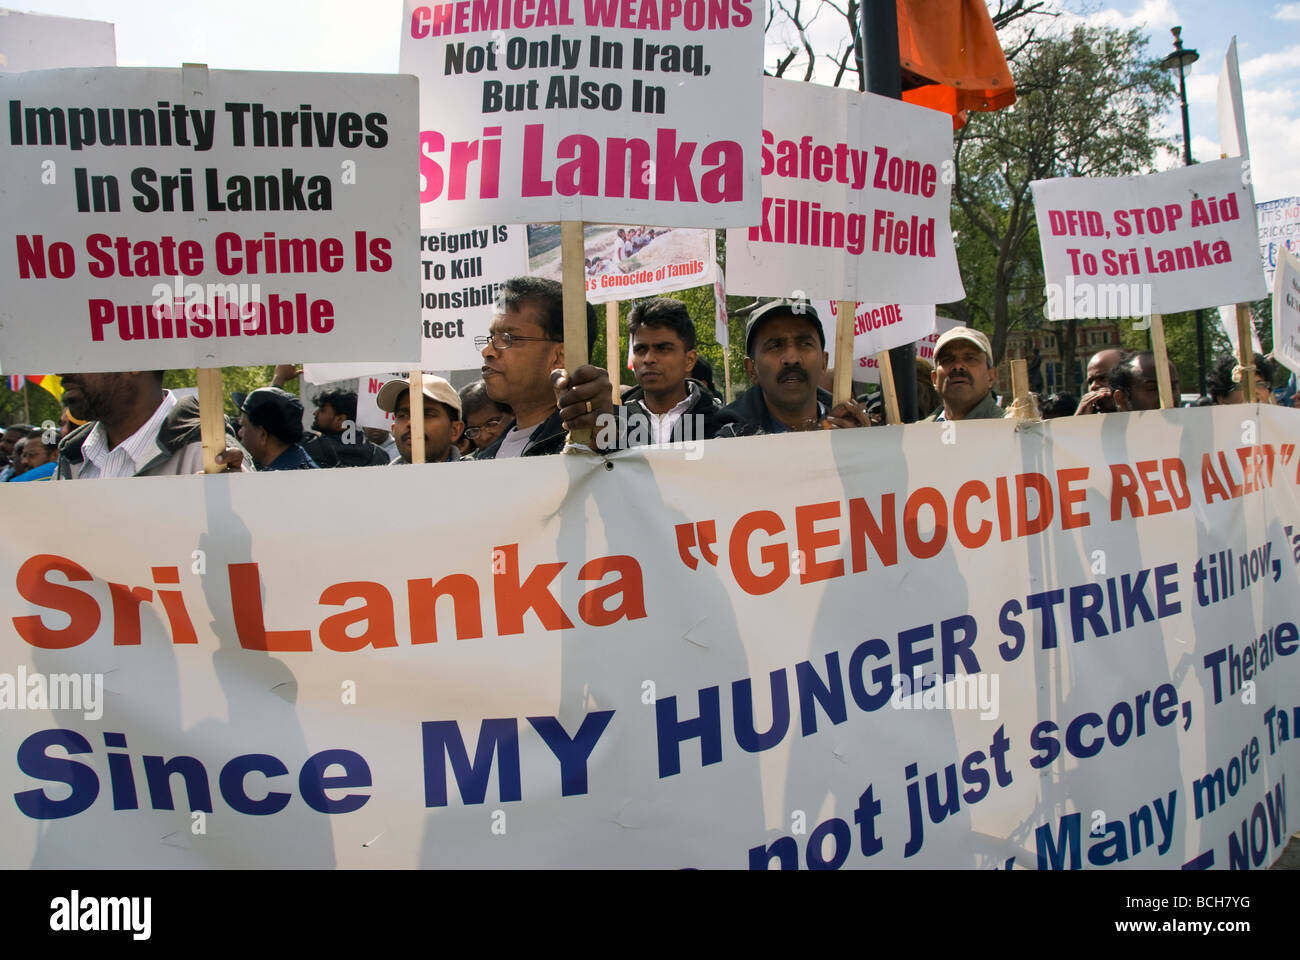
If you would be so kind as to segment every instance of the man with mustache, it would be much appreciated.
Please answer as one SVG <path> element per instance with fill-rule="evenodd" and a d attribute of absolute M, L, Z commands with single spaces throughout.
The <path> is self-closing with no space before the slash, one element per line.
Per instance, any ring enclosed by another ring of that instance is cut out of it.
<path fill-rule="evenodd" d="M 933 421 L 955 421 L 977 419 L 1000 419 L 1004 416 L 992 388 L 996 378 L 996 371 L 988 339 L 982 332 L 970 327 L 956 327 L 945 332 L 935 344 L 935 366 L 931 376 L 943 408 L 926 419 Z"/>
<path fill-rule="evenodd" d="M 87 422 L 62 440 L 57 475 L 61 479 L 75 479 L 194 474 L 204 472 L 198 401 L 193 396 L 180 399 L 162 387 L 164 370 L 106 373 L 62 374 L 63 400 L 72 416 Z M 252 459 L 226 429 L 226 451 L 218 457 L 229 471 L 249 471 Z"/>
<path fill-rule="evenodd" d="M 475 344 L 482 352 L 484 362 L 481 368 L 487 394 L 492 400 L 508 405 L 514 413 L 514 425 L 476 455 L 476 460 L 556 454 L 564 450 L 567 430 L 590 429 L 598 447 L 603 432 L 596 428 L 614 411 L 608 372 L 590 364 L 582 364 L 569 375 L 565 373 L 562 286 L 558 282 L 536 277 L 515 277 L 503 284 L 487 337 L 475 337 Z M 588 354 L 597 334 L 597 316 L 590 304 L 585 304 Z"/>
<path fill-rule="evenodd" d="M 746 370 L 754 385 L 720 413 L 727 420 L 718 431 L 717 437 L 747 436 L 826 428 L 843 428 L 871 426 L 864 406 L 852 400 L 831 409 L 832 396 L 818 386 L 828 364 L 823 327 L 815 310 L 807 300 L 777 299 L 761 305 L 750 313 L 746 327 Z"/>

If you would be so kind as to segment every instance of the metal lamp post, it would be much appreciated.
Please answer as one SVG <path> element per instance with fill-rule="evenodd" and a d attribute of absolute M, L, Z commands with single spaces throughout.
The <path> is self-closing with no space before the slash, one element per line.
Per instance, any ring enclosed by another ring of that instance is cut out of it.
<path fill-rule="evenodd" d="M 1191 166 L 1193 162 L 1190 144 L 1190 128 L 1185 79 L 1185 69 L 1199 59 L 1197 50 L 1184 48 L 1181 38 L 1181 26 L 1176 26 L 1171 29 L 1174 39 L 1174 51 L 1160 62 L 1161 70 L 1178 70 L 1181 109 L 1183 129 L 1184 161 L 1185 166 Z M 1206 395 L 1206 369 L 1204 319 L 1204 310 L 1196 309 L 1196 321 L 1199 383 L 1200 394 Z"/>

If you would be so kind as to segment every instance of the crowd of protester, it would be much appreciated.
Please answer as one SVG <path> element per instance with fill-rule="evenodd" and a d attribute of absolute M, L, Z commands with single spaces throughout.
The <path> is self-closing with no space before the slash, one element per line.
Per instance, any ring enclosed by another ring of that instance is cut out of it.
<path fill-rule="evenodd" d="M 458 390 L 440 376 L 422 375 L 424 463 L 546 455 L 562 451 L 572 430 L 586 432 L 596 450 L 817 429 L 863 428 L 885 421 L 880 392 L 835 405 L 829 392 L 825 328 L 808 301 L 780 299 L 759 303 L 746 312 L 744 364 L 753 386 L 725 405 L 707 364 L 696 352 L 695 325 L 682 301 L 656 297 L 635 304 L 628 319 L 635 381 L 615 405 L 607 371 L 589 363 L 565 374 L 563 309 L 560 283 L 524 276 L 505 283 L 488 335 L 475 339 L 483 357 L 482 378 Z M 0 439 L 0 482 L 199 473 L 203 465 L 197 398 L 176 396 L 163 388 L 163 371 L 63 375 L 63 419 L 58 429 L 11 424 Z M 358 428 L 357 393 L 335 388 L 315 395 L 311 430 L 306 428 L 303 401 L 283 388 L 301 372 L 291 364 L 276 367 L 271 384 L 237 397 L 239 417 L 227 417 L 226 449 L 219 459 L 229 471 L 268 471 L 410 464 L 413 457 L 410 378 L 386 382 L 373 402 L 392 419 L 391 432 Z M 959 326 L 944 333 L 935 345 L 934 362 L 917 360 L 917 400 L 931 422 L 1005 417 L 995 389 L 996 367 L 988 338 L 978 330 Z M 1043 418 L 1159 409 L 1160 403 L 1154 354 L 1105 348 L 1088 359 L 1084 396 L 1055 393 L 1038 402 Z M 1204 404 L 1244 403 L 1241 367 L 1226 355 L 1211 370 Z M 1277 365 L 1262 356 L 1255 359 L 1256 403 L 1273 403 Z M 588 350 L 597 337 L 596 313 L 586 305 Z M 1178 372 L 1171 362 L 1169 372 L 1173 396 L 1179 396 Z"/>

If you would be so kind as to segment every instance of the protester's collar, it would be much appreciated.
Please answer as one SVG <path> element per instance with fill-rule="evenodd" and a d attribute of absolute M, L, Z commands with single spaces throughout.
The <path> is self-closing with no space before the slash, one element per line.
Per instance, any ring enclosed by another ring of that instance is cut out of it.
<path fill-rule="evenodd" d="M 177 403 L 177 399 L 171 391 L 164 389 L 162 401 L 148 420 L 136 431 L 116 448 L 109 450 L 106 430 L 100 420 L 96 422 L 81 447 L 82 459 L 90 463 L 102 474 L 107 456 L 121 448 L 134 464 L 136 474 L 151 462 L 157 455 L 156 439 L 163 423 Z"/>

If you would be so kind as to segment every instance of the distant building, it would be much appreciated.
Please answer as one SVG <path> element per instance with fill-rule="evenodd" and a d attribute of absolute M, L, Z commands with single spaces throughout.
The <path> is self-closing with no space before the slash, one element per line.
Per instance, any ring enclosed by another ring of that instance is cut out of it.
<path fill-rule="evenodd" d="M 1071 389 L 1061 358 L 1059 337 L 1066 329 L 1065 323 L 1051 323 L 1037 328 L 1012 330 L 1008 333 L 1003 361 L 1000 365 L 995 390 L 1002 396 L 1009 396 L 1012 390 L 1008 360 L 1019 359 L 1031 360 L 1036 348 L 1039 352 L 1042 396 Z M 1074 361 L 1077 378 L 1073 389 L 1077 396 L 1084 391 L 1084 370 L 1090 357 L 1099 350 L 1109 347 L 1120 348 L 1120 324 L 1128 321 L 1113 319 L 1078 320 L 1076 328 L 1077 344 L 1075 348 Z"/>

